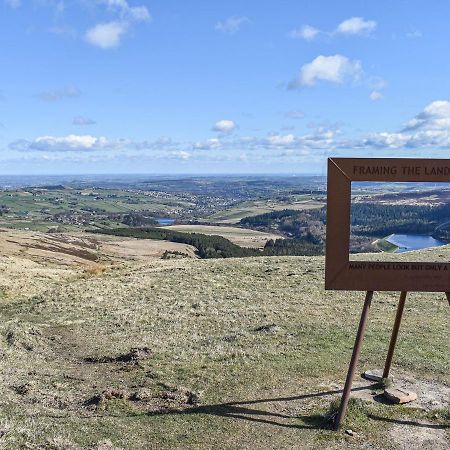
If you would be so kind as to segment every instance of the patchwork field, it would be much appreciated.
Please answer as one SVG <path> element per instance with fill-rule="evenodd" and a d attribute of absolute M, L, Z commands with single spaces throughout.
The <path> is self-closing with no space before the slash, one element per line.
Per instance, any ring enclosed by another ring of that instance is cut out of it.
<path fill-rule="evenodd" d="M 408 299 L 394 362 L 395 379 L 419 393 L 419 401 L 407 407 L 385 405 L 377 401 L 378 387 L 356 380 L 349 416 L 343 431 L 330 431 L 327 417 L 342 389 L 364 293 L 325 292 L 323 288 L 323 257 L 250 258 L 210 260 L 189 259 L 165 260 L 138 252 L 150 242 L 111 238 L 95 243 L 89 235 L 72 237 L 75 243 L 67 245 L 68 235 L 56 243 L 46 234 L 20 232 L 3 237 L 0 259 L 1 292 L 0 447 L 7 449 L 215 449 L 448 449 L 450 442 L 450 375 L 449 306 L 443 294 L 412 294 Z M 359 371 L 381 367 L 386 353 L 398 295 L 386 293 L 375 296 Z M 66 252 L 77 248 L 98 254 L 97 262 Z M 449 261 L 450 247 L 441 247 L 438 252 Z M 102 265 L 102 270 L 85 270 L 93 264 Z M 68 264 L 60 265 L 58 258 L 64 258 Z M 352 437 L 344 431 L 352 428 Z"/>
<path fill-rule="evenodd" d="M 302 196 L 305 197 L 296 201 L 284 202 L 276 202 L 271 200 L 249 201 L 243 202 L 228 209 L 223 210 L 207 218 L 206 220 L 216 223 L 233 224 L 239 223 L 242 218 L 254 216 L 274 211 L 280 211 L 285 209 L 298 210 L 307 210 L 320 208 L 324 206 L 325 202 L 315 200 L 310 197 L 312 196 Z"/>

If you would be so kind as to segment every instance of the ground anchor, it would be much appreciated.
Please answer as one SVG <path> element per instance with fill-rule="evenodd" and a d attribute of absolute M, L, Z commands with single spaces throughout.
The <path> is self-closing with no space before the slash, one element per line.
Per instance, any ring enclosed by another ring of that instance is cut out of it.
<path fill-rule="evenodd" d="M 367 322 L 368 315 L 373 297 L 375 291 L 367 291 L 353 350 L 339 409 L 334 424 L 336 430 L 341 426 L 345 418 L 351 391 L 353 380 L 358 362 Z M 407 292 L 401 292 L 400 298 L 397 310 L 384 369 L 382 377 L 382 381 L 392 379 L 389 375 L 402 318 L 407 294 Z M 414 400 L 418 397 L 414 393 L 403 391 L 400 389 L 386 389 L 384 394 L 386 398 L 390 398 L 396 403 L 406 403 Z M 450 292 L 446 292 L 447 299 L 450 306 Z"/>

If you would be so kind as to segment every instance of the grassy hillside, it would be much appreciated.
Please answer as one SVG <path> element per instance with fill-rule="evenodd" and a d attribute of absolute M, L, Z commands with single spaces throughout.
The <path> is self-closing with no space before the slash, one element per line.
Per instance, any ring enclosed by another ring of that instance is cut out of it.
<path fill-rule="evenodd" d="M 0 442 L 4 449 L 200 449 L 360 449 L 449 448 L 450 353 L 448 304 L 442 294 L 413 294 L 408 299 L 394 364 L 394 374 L 425 390 L 418 403 L 423 409 L 387 406 L 371 401 L 373 388 L 354 392 L 369 401 L 352 403 L 347 425 L 357 433 L 353 436 L 328 430 L 324 417 L 343 384 L 364 294 L 323 291 L 323 257 L 261 257 L 257 258 L 208 260 L 188 259 L 164 261 L 156 258 L 118 261 L 101 272 L 74 271 L 68 278 L 39 281 L 46 287 L 16 296 L 10 291 L 1 297 Z M 376 294 L 359 370 L 382 367 L 396 306 L 396 294 Z M 441 248 L 438 252 L 449 260 L 450 248 Z M 21 275 L 26 284 L 27 267 Z"/>

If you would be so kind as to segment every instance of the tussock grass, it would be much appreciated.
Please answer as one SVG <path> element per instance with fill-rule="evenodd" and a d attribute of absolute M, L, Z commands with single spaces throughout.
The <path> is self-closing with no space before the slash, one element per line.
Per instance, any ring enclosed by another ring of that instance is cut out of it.
<path fill-rule="evenodd" d="M 323 288 L 324 259 L 320 257 L 261 258 L 210 260 L 151 260 L 147 263 L 135 262 L 108 270 L 100 276 L 78 277 L 53 284 L 29 297 L 23 297 L 1 304 L 0 423 L 8 423 L 8 429 L 0 441 L 5 449 L 45 447 L 52 440 L 65 440 L 77 448 L 92 449 L 108 438 L 115 447 L 129 449 L 280 449 L 349 448 L 347 436 L 332 431 L 324 424 L 323 415 L 343 385 L 363 300 L 363 293 L 325 292 Z M 440 294 L 412 294 L 408 298 L 394 364 L 418 378 L 444 384 L 450 384 L 449 372 L 448 303 Z M 423 419 L 442 425 L 449 417 L 439 412 L 428 415 L 404 408 L 394 408 L 352 400 L 347 422 L 359 432 L 352 448 L 364 441 L 379 449 L 396 448 L 386 438 L 386 431 L 398 418 Z M 360 363 L 361 369 L 379 367 L 384 360 L 397 303 L 397 295 L 386 293 L 375 295 Z M 151 348 L 151 357 L 130 361 L 119 358 L 134 348 Z M 103 394 L 106 408 L 87 408 L 86 401 Z M 124 392 L 119 397 L 109 396 L 108 392 Z M 194 394 L 199 403 L 192 404 L 188 401 Z"/>

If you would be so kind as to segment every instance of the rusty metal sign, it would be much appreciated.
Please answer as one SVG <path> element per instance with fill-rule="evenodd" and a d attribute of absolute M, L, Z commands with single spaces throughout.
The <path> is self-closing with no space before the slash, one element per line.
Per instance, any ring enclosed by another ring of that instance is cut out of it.
<path fill-rule="evenodd" d="M 364 158 L 328 158 L 327 234 L 326 241 L 326 265 L 325 288 L 331 290 L 380 291 L 399 291 L 450 292 L 450 263 L 408 262 L 403 261 L 393 262 L 349 261 L 351 186 L 352 181 L 399 182 L 450 182 L 450 159 L 411 159 L 389 158 L 380 159 Z"/>

